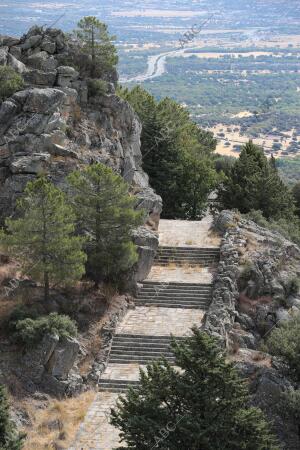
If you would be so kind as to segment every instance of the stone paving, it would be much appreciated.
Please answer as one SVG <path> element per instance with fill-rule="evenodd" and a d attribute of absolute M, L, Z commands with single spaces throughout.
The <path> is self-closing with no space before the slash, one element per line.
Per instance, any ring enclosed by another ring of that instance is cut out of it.
<path fill-rule="evenodd" d="M 130 310 L 121 324 L 117 327 L 116 334 L 130 334 L 134 335 L 138 334 L 148 336 L 168 336 L 172 334 L 175 336 L 183 336 L 187 334 L 192 326 L 196 324 L 200 325 L 203 318 L 204 312 L 199 310 L 172 308 L 164 308 L 152 306 L 148 307 L 139 307 L 133 310 Z"/>
<path fill-rule="evenodd" d="M 211 283 L 213 275 L 211 269 L 207 267 L 201 267 L 199 266 L 191 267 L 187 265 L 182 267 L 177 267 L 173 264 L 168 265 L 170 266 L 165 267 L 157 266 L 153 266 L 151 271 L 148 277 L 148 279 L 152 281 L 167 282 L 176 282 L 195 283 L 204 284 Z"/>
<path fill-rule="evenodd" d="M 109 414 L 112 407 L 116 405 L 116 402 L 120 394 L 105 392 L 100 392 L 96 397 L 85 418 L 84 422 L 81 426 L 77 435 L 76 443 L 68 450 L 111 450 L 117 447 L 120 443 L 119 435 L 118 434 L 113 426 L 109 424 Z"/>
<path fill-rule="evenodd" d="M 178 337 L 188 335 L 193 324 L 200 325 L 204 315 L 204 311 L 197 309 L 167 308 L 152 306 L 142 306 L 128 311 L 127 315 L 117 327 L 116 334 L 152 336 L 167 336 L 171 334 Z M 120 445 L 118 431 L 109 422 L 109 414 L 117 399 L 120 394 L 111 392 L 99 392 L 88 412 L 78 432 L 76 441 L 70 450 L 112 450 Z M 219 244 L 209 236 L 209 229 L 211 225 L 211 216 L 199 222 L 160 220 L 160 245 L 172 245 L 176 246 L 187 245 L 202 247 L 211 247 Z M 173 281 L 185 283 L 195 283 L 204 284 L 211 283 L 212 277 L 210 268 L 204 267 L 173 266 L 163 267 L 154 266 L 147 280 L 166 282 Z M 114 380 L 137 381 L 139 377 L 139 364 L 131 363 L 126 364 L 109 363 L 102 378 L 106 380 Z M 123 442 L 122 446 L 127 447 Z"/>
<path fill-rule="evenodd" d="M 215 236 L 210 230 L 212 223 L 213 217 L 209 215 L 200 221 L 170 220 L 161 219 L 159 224 L 160 244 L 161 246 L 200 247 L 202 248 L 207 247 L 220 247 L 220 238 Z"/>
<path fill-rule="evenodd" d="M 137 381 L 139 378 L 139 372 L 140 368 L 145 369 L 146 369 L 146 366 L 143 366 L 139 364 L 134 364 L 134 363 L 126 365 L 122 364 L 113 364 L 109 363 L 105 371 L 105 379 L 114 380 L 118 380 Z"/>

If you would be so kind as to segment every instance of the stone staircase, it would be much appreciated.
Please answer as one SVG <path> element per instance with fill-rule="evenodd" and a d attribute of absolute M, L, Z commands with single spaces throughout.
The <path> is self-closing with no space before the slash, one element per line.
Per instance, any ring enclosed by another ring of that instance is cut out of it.
<path fill-rule="evenodd" d="M 200 326 L 203 317 L 211 302 L 212 278 L 210 272 L 217 264 L 219 259 L 219 247 L 207 246 L 208 234 L 210 223 L 207 219 L 201 222 L 192 222 L 178 221 L 178 237 L 183 242 L 177 248 L 164 244 L 159 248 L 153 268 L 148 278 L 142 284 L 135 300 L 135 309 L 130 309 L 121 323 L 117 325 L 116 333 L 113 339 L 107 367 L 102 377 L 99 381 L 99 391 L 81 427 L 76 439 L 76 443 L 70 450 L 110 450 L 120 446 L 119 433 L 109 422 L 110 408 L 115 405 L 118 396 L 126 393 L 131 386 L 135 390 L 139 384 L 139 372 L 140 368 L 146 369 L 146 365 L 163 357 L 172 364 L 176 363 L 170 345 L 173 336 L 180 340 L 185 339 L 190 333 L 193 325 Z M 162 239 L 171 239 L 167 230 L 172 229 L 171 238 L 176 233 L 177 221 L 160 221 L 163 228 Z M 190 238 L 192 233 L 197 239 L 197 247 L 188 247 L 183 244 Z"/>
<path fill-rule="evenodd" d="M 179 247 L 161 246 L 158 250 L 155 260 L 155 265 L 165 266 L 171 264 L 181 265 L 185 264 L 192 265 L 208 266 L 216 264 L 218 262 L 220 254 L 219 248 L 215 248 L 183 247 Z"/>
<path fill-rule="evenodd" d="M 199 309 L 207 310 L 211 299 L 211 284 L 182 283 L 172 282 L 164 283 L 152 281 L 145 281 L 137 296 L 136 302 L 136 306 L 153 306 L 169 308 L 195 309 Z"/>

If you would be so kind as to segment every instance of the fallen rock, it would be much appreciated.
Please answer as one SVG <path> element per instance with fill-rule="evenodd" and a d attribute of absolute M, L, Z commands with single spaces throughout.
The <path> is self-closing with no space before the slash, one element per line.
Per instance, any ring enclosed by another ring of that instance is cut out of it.
<path fill-rule="evenodd" d="M 54 377 L 60 380 L 66 380 L 70 371 L 74 365 L 80 348 L 79 344 L 77 340 L 72 338 L 61 338 L 54 350 L 50 358 L 47 363 L 46 368 L 47 372 Z"/>

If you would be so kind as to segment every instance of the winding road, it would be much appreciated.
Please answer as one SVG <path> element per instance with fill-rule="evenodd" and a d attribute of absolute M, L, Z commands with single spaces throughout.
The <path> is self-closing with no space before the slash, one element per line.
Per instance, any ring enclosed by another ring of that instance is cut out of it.
<path fill-rule="evenodd" d="M 157 55 L 153 55 L 148 57 L 148 67 L 145 73 L 132 78 L 121 78 L 120 81 L 121 83 L 142 82 L 161 76 L 167 72 L 166 65 L 166 59 L 169 57 L 180 56 L 187 50 L 191 50 L 200 48 L 197 46 L 193 46 L 195 47 L 190 47 L 182 48 L 162 53 Z"/>

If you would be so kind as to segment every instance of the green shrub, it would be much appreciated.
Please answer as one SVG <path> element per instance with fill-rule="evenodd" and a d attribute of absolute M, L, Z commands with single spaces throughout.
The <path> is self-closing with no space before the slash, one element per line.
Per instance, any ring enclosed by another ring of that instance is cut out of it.
<path fill-rule="evenodd" d="M 300 286 L 300 282 L 299 278 L 295 277 L 289 279 L 285 286 L 287 296 L 298 294 Z"/>
<path fill-rule="evenodd" d="M 108 91 L 108 85 L 106 81 L 101 79 L 97 79 L 95 80 L 89 80 L 88 85 L 88 91 L 89 97 L 101 96 L 106 94 Z"/>
<path fill-rule="evenodd" d="M 288 392 L 283 395 L 283 405 L 284 409 L 289 417 L 293 417 L 296 423 L 300 423 L 300 390 L 293 390 Z"/>
<path fill-rule="evenodd" d="M 0 66 L 0 100 L 4 100 L 12 95 L 17 91 L 22 89 L 24 84 L 23 78 L 18 74 L 15 70 L 8 66 Z"/>
<path fill-rule="evenodd" d="M 6 389 L 0 384 L 0 450 L 21 450 L 23 441 L 25 436 L 18 434 L 15 426 L 11 420 L 9 414 L 9 407 Z"/>
<path fill-rule="evenodd" d="M 252 220 L 260 226 L 267 228 L 272 231 L 280 233 L 282 236 L 300 246 L 300 221 L 295 215 L 293 219 L 291 218 L 287 219 L 283 218 L 277 219 L 279 220 L 269 219 L 269 220 L 264 217 L 261 211 L 256 211 L 252 210 L 243 216 L 251 221 Z"/>
<path fill-rule="evenodd" d="M 288 368 L 288 373 L 295 381 L 300 382 L 300 314 L 296 314 L 291 320 L 282 323 L 280 327 L 273 330 L 266 343 L 266 346 L 270 354 L 278 357 Z"/>
<path fill-rule="evenodd" d="M 15 326 L 14 339 L 19 343 L 26 346 L 34 346 L 40 342 L 44 335 L 49 334 L 55 334 L 61 337 L 72 337 L 77 335 L 77 327 L 74 321 L 65 315 L 60 315 L 56 313 L 52 313 L 47 316 L 42 316 L 34 319 L 29 317 L 16 321 Z"/>

